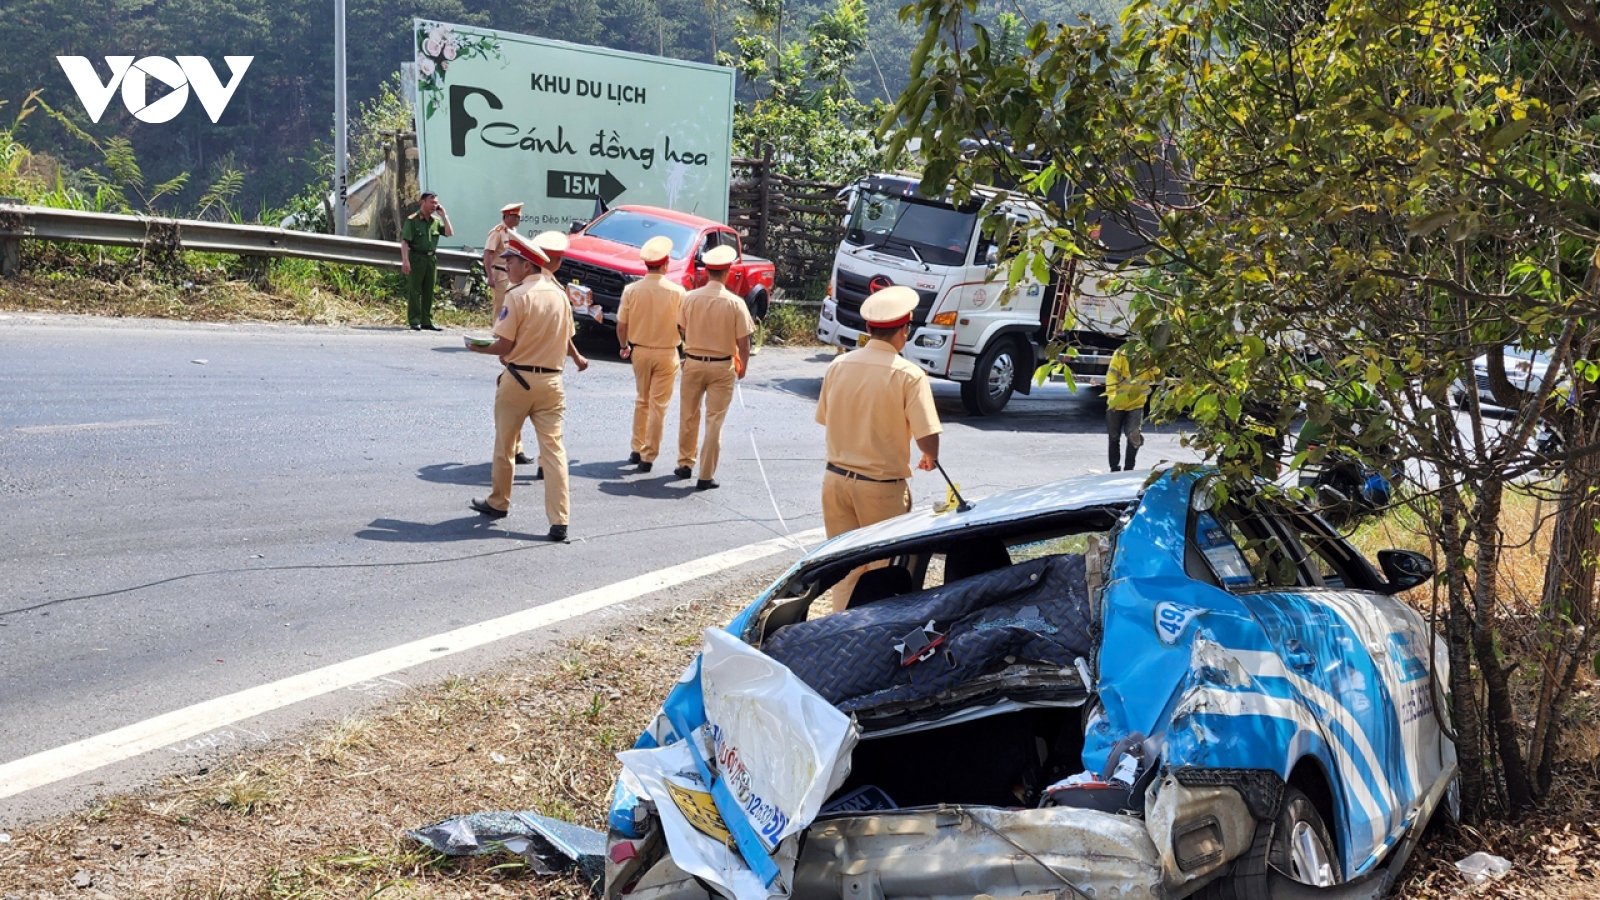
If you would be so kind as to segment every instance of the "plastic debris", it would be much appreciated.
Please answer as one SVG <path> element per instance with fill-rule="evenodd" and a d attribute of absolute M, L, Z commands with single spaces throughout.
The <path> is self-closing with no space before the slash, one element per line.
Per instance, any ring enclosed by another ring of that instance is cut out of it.
<path fill-rule="evenodd" d="M 1471 884 L 1478 885 L 1490 880 L 1496 880 L 1502 877 L 1512 869 L 1512 863 L 1503 857 L 1479 851 L 1456 863 L 1457 867 Z"/>
<path fill-rule="evenodd" d="M 0 844 L 7 843 L 11 842 L 11 835 L 8 833 L 0 833 Z"/>
<path fill-rule="evenodd" d="M 451 856 L 482 855 L 504 851 L 522 857 L 537 874 L 554 875 L 576 867 L 581 877 L 597 890 L 603 877 L 607 838 L 601 832 L 529 812 L 483 812 L 456 817 L 407 832 L 406 836 L 440 853 Z"/>

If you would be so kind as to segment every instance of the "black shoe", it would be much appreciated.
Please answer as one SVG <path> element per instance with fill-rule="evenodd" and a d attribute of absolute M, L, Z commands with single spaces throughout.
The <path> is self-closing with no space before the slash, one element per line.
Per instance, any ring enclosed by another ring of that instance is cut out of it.
<path fill-rule="evenodd" d="M 712 479 L 698 479 L 695 485 L 695 490 L 700 491 L 715 489 L 720 487 L 719 483 Z"/>
<path fill-rule="evenodd" d="M 631 452 L 627 460 L 627 464 L 638 464 L 642 462 L 640 453 L 636 452 Z"/>
<path fill-rule="evenodd" d="M 515 465 L 524 465 L 534 463 L 535 459 L 529 456 L 524 452 L 519 451 L 515 456 Z"/>
<path fill-rule="evenodd" d="M 508 510 L 500 510 L 493 507 L 485 500 L 473 499 L 469 504 L 470 508 L 492 519 L 499 519 L 508 515 Z"/>
<path fill-rule="evenodd" d="M 644 462 L 642 461 L 638 463 L 638 472 L 643 473 L 651 472 L 653 464 L 652 462 Z"/>
<path fill-rule="evenodd" d="M 566 542 L 568 538 L 568 525 L 552 525 L 549 530 L 548 539 L 554 542 Z"/>
<path fill-rule="evenodd" d="M 422 329 L 431 331 L 436 332 L 441 332 L 444 330 L 440 327 L 430 323 L 422 326 L 421 325 Z"/>
<path fill-rule="evenodd" d="M 422 328 L 422 326 L 417 324 L 410 324 L 409 329 L 415 331 L 420 331 Z"/>
<path fill-rule="evenodd" d="M 544 473 L 541 465 L 536 471 L 533 477 L 534 481 L 544 480 Z"/>
<path fill-rule="evenodd" d="M 690 467 L 686 466 L 679 466 L 674 471 L 674 475 L 676 478 L 683 479 L 691 477 L 692 471 Z"/>

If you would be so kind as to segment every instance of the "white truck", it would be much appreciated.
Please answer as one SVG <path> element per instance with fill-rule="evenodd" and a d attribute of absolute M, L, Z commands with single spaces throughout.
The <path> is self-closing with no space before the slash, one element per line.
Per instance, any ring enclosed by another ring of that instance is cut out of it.
<path fill-rule="evenodd" d="M 902 356 L 933 376 L 960 383 L 963 405 L 975 415 L 995 415 L 1005 408 L 1014 392 L 1029 393 L 1044 350 L 1057 336 L 1079 351 L 1068 363 L 1078 384 L 1103 385 L 1111 352 L 1127 338 L 1127 297 L 1100 294 L 1101 270 L 1082 263 L 1044 283 L 1029 278 L 1008 287 L 1006 254 L 980 228 L 978 201 L 959 209 L 947 200 L 921 197 L 915 176 L 875 175 L 859 181 L 850 188 L 850 213 L 821 312 L 817 336 L 822 342 L 848 348 L 865 344 L 867 337 L 859 306 L 869 294 L 893 284 L 914 288 L 921 297 Z M 998 214 L 1020 220 L 1039 215 L 1039 207 L 1018 200 L 1004 204 Z"/>

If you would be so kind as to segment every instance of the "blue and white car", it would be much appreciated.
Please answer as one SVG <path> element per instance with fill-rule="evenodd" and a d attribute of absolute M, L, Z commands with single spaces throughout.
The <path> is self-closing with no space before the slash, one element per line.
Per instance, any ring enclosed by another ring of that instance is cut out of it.
<path fill-rule="evenodd" d="M 804 557 L 726 628 L 780 663 L 856 721 L 860 734 L 847 778 L 799 839 L 792 883 L 778 886 L 797 898 L 1014 897 L 1030 894 L 1102 898 L 1382 896 L 1436 810 L 1454 811 L 1456 753 L 1447 733 L 1447 658 L 1422 617 L 1395 595 L 1432 577 L 1428 559 L 1402 550 L 1380 553 L 1381 573 L 1311 511 L 1257 498 L 1221 500 L 1205 470 L 1081 477 L 983 499 L 967 512 L 915 512 L 835 538 Z M 709 887 L 675 866 L 654 809 L 624 779 L 619 782 L 610 817 L 607 897 L 708 899 Z M 867 563 L 847 610 L 830 613 L 829 587 Z M 700 688 L 693 666 L 663 704 L 669 709 Z M 677 739 L 660 720 L 638 740 L 641 748 Z"/>

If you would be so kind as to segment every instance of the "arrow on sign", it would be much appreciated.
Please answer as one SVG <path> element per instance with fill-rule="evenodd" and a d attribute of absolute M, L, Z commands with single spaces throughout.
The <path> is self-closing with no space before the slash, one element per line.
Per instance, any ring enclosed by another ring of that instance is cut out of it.
<path fill-rule="evenodd" d="M 599 174 L 552 170 L 547 173 L 547 197 L 554 199 L 597 199 L 608 206 L 618 196 L 627 190 L 626 186 L 609 171 Z"/>

